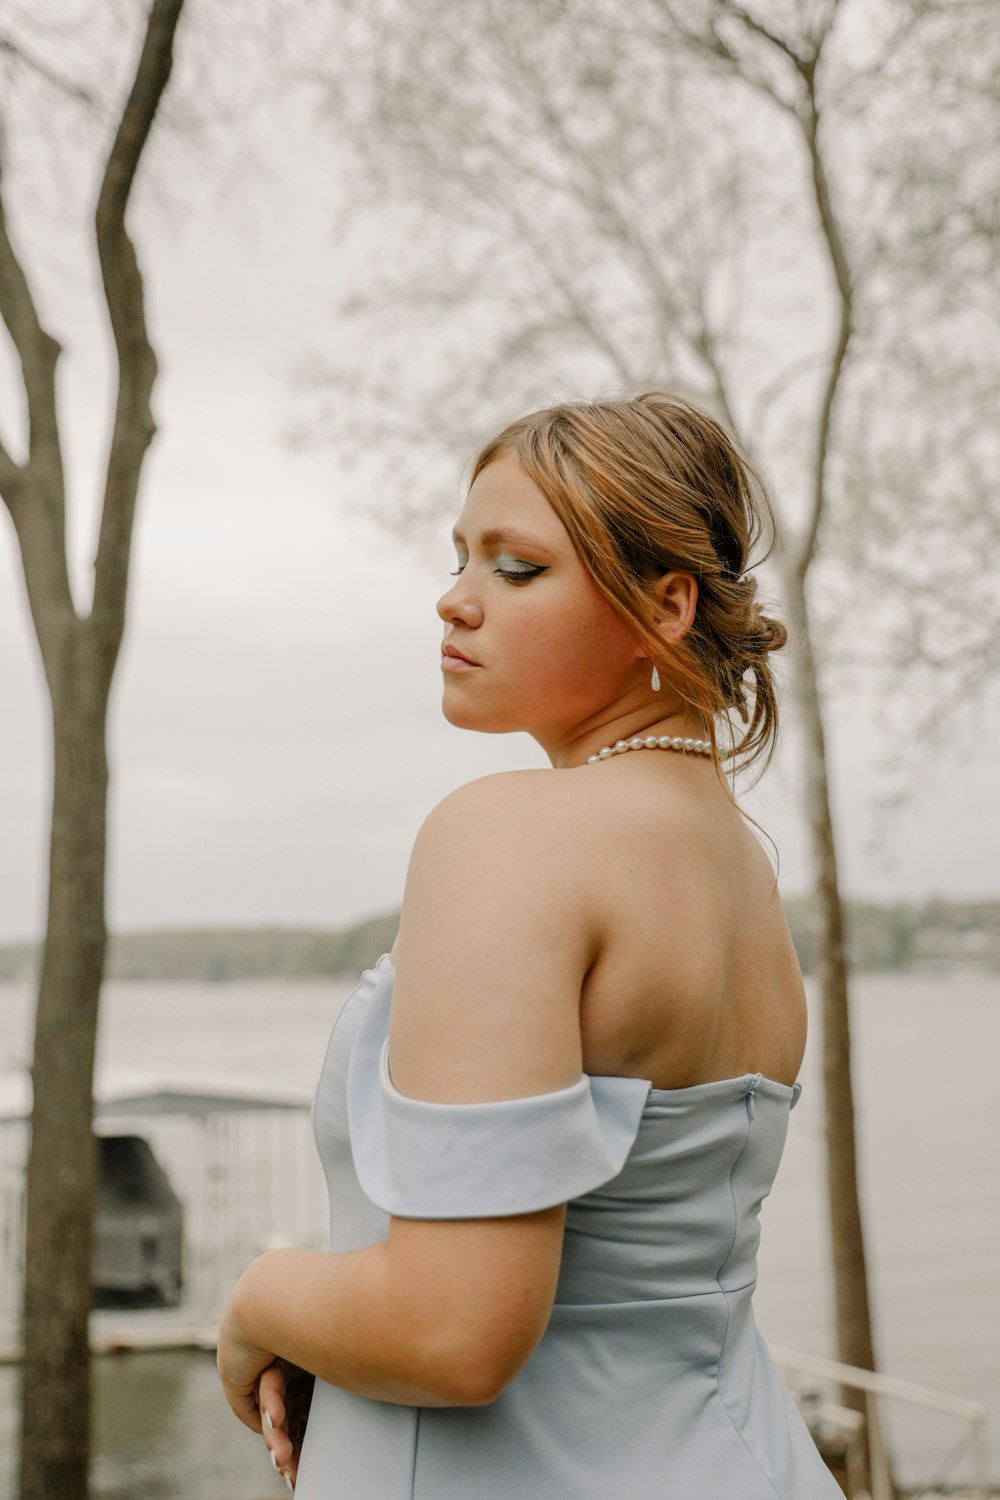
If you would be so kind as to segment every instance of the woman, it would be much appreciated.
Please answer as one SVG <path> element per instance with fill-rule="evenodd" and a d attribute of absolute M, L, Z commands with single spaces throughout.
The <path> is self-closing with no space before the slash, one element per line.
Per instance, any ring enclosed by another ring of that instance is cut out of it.
<path fill-rule="evenodd" d="M 497 774 L 460 788 L 430 814 L 413 849 L 396 948 L 362 979 L 335 1027 L 316 1098 L 316 1131 L 332 1194 L 333 1253 L 274 1251 L 255 1261 L 236 1284 L 220 1328 L 219 1369 L 233 1411 L 266 1438 L 273 1462 L 304 1500 L 602 1500 L 615 1491 L 691 1500 L 814 1500 L 840 1495 L 778 1379 L 751 1317 L 759 1207 L 778 1166 L 806 1035 L 803 987 L 767 856 L 733 801 L 721 767 L 768 756 L 778 726 L 768 653 L 785 643 L 784 627 L 761 613 L 747 568 L 765 504 L 751 470 L 718 423 L 687 403 L 655 391 L 636 398 L 552 407 L 515 422 L 481 451 L 455 533 L 457 578 L 442 599 L 444 714 L 456 726 L 493 733 L 528 730 L 556 768 Z M 297 1445 L 296 1370 L 317 1377 L 305 1440 Z"/>

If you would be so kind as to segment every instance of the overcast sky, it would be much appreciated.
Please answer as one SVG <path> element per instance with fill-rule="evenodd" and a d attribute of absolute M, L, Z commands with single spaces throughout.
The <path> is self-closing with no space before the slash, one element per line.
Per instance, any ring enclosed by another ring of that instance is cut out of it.
<path fill-rule="evenodd" d="M 265 922 L 333 926 L 397 906 L 412 836 L 435 800 L 466 779 L 498 769 L 545 763 L 527 737 L 482 737 L 455 731 L 438 714 L 440 625 L 433 607 L 453 560 L 444 534 L 436 561 L 415 554 L 355 513 L 365 480 L 342 470 L 333 452 L 292 453 L 282 437 L 302 410 L 291 377 L 303 355 L 341 336 L 332 313 L 335 261 L 331 248 L 333 153 L 316 133 L 276 106 L 267 134 L 281 173 L 226 168 L 217 192 L 182 217 L 146 197 L 136 223 L 161 374 L 153 400 L 160 431 L 146 461 L 134 544 L 128 627 L 112 700 L 109 919 L 114 928 Z M 877 897 L 1000 897 L 995 853 L 982 830 L 1000 824 L 1000 786 L 983 739 L 942 752 L 904 808 L 881 820 L 873 813 L 886 746 L 860 697 L 845 695 L 829 708 L 844 887 L 849 894 Z M 47 703 L 9 516 L 0 511 L 0 940 L 38 934 L 43 927 L 49 770 Z M 68 443 L 73 574 L 80 600 L 89 594 L 100 465 L 111 417 L 107 346 L 85 226 L 77 245 L 51 228 L 30 248 L 44 263 L 36 291 L 48 324 L 65 345 L 59 397 Z M 797 804 L 793 731 L 777 764 L 747 805 L 778 841 L 784 891 L 806 890 L 810 865 Z M 0 428 L 12 441 L 22 417 L 14 363 L 6 347 L 0 357 Z"/>

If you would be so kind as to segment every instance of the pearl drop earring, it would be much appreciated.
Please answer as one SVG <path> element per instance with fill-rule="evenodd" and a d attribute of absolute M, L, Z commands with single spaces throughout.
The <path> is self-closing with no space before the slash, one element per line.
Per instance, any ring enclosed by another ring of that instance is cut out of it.
<path fill-rule="evenodd" d="M 655 692 L 659 692 L 661 687 L 661 682 L 657 666 L 654 664 L 652 669 L 651 684 L 652 690 Z"/>

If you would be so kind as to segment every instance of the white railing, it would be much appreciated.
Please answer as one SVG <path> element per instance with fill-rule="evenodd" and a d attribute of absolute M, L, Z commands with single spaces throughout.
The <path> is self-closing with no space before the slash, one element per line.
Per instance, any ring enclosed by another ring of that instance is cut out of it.
<path fill-rule="evenodd" d="M 184 1205 L 183 1302 L 179 1309 L 152 1310 L 120 1316 L 115 1312 L 95 1314 L 91 1325 L 98 1345 L 128 1338 L 178 1338 L 184 1327 L 193 1328 L 192 1342 L 201 1342 L 204 1329 L 214 1328 L 229 1290 L 241 1270 L 255 1255 L 280 1243 L 319 1247 L 328 1241 L 327 1190 L 312 1140 L 311 1125 L 307 1109 L 247 1109 L 201 1114 L 184 1112 L 118 1114 L 100 1118 L 99 1128 L 145 1136 Z M 24 1183 L 29 1137 L 28 1123 L 16 1118 L 0 1122 L 0 1360 L 18 1356 L 24 1246 Z"/>
<path fill-rule="evenodd" d="M 958 1437 L 932 1470 L 927 1473 L 911 1496 L 917 1500 L 946 1479 L 946 1470 L 966 1450 L 971 1456 L 974 1479 L 973 1489 L 965 1492 L 970 1500 L 987 1500 L 992 1492 L 988 1473 L 989 1463 L 985 1425 L 985 1409 L 982 1404 L 818 1356 L 772 1346 L 770 1351 L 778 1368 L 791 1374 L 790 1387 L 802 1393 L 801 1377 L 810 1377 L 864 1392 L 870 1459 L 870 1500 L 893 1500 L 894 1493 L 888 1457 L 882 1438 L 879 1404 L 881 1398 L 905 1402 L 955 1417 L 963 1424 Z M 863 1420 L 858 1412 L 824 1402 L 817 1413 L 836 1423 L 846 1436 L 848 1479 L 862 1471 L 861 1450 Z"/>

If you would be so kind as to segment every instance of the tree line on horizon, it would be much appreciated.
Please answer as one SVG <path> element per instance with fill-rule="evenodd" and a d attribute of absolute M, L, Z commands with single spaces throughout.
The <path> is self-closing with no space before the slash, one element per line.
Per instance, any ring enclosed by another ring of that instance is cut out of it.
<path fill-rule="evenodd" d="M 358 975 L 391 947 L 398 927 L 399 911 L 393 911 L 338 929 L 275 926 L 180 928 L 110 934 L 107 978 L 119 981 L 221 982 L 261 978 L 346 978 Z M 860 972 L 904 972 L 967 969 L 1000 973 L 1000 900 L 952 901 L 936 898 L 918 902 L 879 903 L 849 900 L 845 904 L 847 942 L 852 968 Z M 799 961 L 806 975 L 815 973 L 815 908 L 809 897 L 785 897 L 784 905 Z M 0 946 L 0 982 L 25 979 L 35 974 L 40 958 L 40 944 L 22 942 Z"/>

